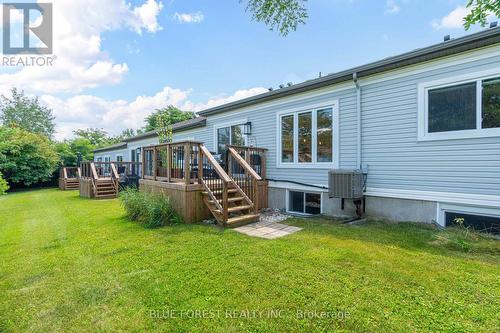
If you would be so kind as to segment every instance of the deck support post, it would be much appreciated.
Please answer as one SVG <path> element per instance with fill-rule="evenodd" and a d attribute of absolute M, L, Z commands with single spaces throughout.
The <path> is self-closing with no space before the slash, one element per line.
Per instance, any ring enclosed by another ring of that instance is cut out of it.
<path fill-rule="evenodd" d="M 172 151 L 171 146 L 168 145 L 166 148 L 167 158 L 167 180 L 170 184 L 171 180 L 171 176 L 172 160 Z"/>
<path fill-rule="evenodd" d="M 188 185 L 191 183 L 191 179 L 190 160 L 191 154 L 190 147 L 191 147 L 189 143 L 185 143 L 187 144 L 184 144 L 184 176 L 185 184 Z"/>
<path fill-rule="evenodd" d="M 145 155 L 146 152 L 144 148 L 143 148 L 141 152 L 142 165 L 141 170 L 141 178 L 144 179 L 146 166 L 146 160 Z M 135 151 L 134 154 L 135 156 Z"/>
<path fill-rule="evenodd" d="M 156 181 L 157 179 L 157 148 L 155 147 L 153 147 L 153 162 L 152 160 L 153 168 L 153 180 Z"/>
<path fill-rule="evenodd" d="M 204 170 L 203 161 L 203 155 L 199 144 L 197 145 L 198 149 L 198 159 L 197 157 L 198 163 L 198 183 L 201 184 L 202 184 L 203 176 L 203 168 Z"/>

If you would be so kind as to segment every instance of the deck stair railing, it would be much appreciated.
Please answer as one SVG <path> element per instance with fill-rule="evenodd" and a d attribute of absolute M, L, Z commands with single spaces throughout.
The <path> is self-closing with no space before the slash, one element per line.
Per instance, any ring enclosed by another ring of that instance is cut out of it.
<path fill-rule="evenodd" d="M 92 197 L 99 198 L 113 198 L 117 197 L 119 190 L 120 177 L 118 171 L 114 162 L 81 162 L 81 177 L 82 179 L 91 183 Z"/>
<path fill-rule="evenodd" d="M 174 142 L 153 146 L 143 147 L 143 178 L 149 180 L 176 183 L 188 186 L 197 184 L 202 186 L 203 201 L 220 224 L 233 226 L 258 218 L 258 212 L 253 200 L 258 198 L 256 181 L 261 180 L 260 175 L 240 156 L 233 150 L 230 160 L 235 169 L 227 172 L 224 168 L 202 142 L 193 141 Z M 259 170 L 265 170 L 261 166 Z"/>
<path fill-rule="evenodd" d="M 79 187 L 79 179 L 81 175 L 80 172 L 80 168 L 76 167 L 61 167 L 59 171 L 59 188 L 63 190 L 71 190 L 78 189 Z"/>
<path fill-rule="evenodd" d="M 228 163 L 227 167 L 229 176 L 233 179 L 238 186 L 242 189 L 246 196 L 251 201 L 254 208 L 254 212 L 258 214 L 256 202 L 257 204 L 259 201 L 259 193 L 258 182 L 262 180 L 262 178 L 253 167 L 252 168 L 245 158 L 245 151 L 232 146 L 228 146 Z"/>

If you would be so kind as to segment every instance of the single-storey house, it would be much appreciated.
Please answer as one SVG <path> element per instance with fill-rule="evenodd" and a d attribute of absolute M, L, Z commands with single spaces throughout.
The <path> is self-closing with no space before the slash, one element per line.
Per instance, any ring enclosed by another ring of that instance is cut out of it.
<path fill-rule="evenodd" d="M 471 216 L 486 216 L 498 222 L 500 218 L 500 27 L 486 30 L 392 57 L 199 112 L 198 118 L 174 125 L 173 141 L 192 140 L 202 142 L 212 152 L 221 153 L 228 144 L 268 148 L 266 162 L 270 207 L 305 214 L 348 215 L 353 213 L 353 206 L 347 203 L 343 210 L 339 199 L 328 197 L 328 171 L 335 169 L 363 169 L 366 173 L 366 214 L 395 220 L 433 222 L 445 226 L 455 212 Z M 95 160 L 139 161 L 142 147 L 159 143 L 155 132 L 131 138 L 122 143 L 95 151 Z"/>

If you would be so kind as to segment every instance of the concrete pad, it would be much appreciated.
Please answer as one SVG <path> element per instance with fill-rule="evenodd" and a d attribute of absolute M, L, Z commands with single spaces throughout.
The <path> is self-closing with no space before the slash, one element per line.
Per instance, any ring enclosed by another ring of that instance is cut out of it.
<path fill-rule="evenodd" d="M 233 229 L 238 232 L 249 236 L 262 238 L 267 239 L 274 239 L 278 238 L 283 237 L 296 232 L 302 230 L 302 228 L 294 227 L 279 223 L 267 222 L 264 223 L 260 222 L 256 222 L 244 226 Z"/>

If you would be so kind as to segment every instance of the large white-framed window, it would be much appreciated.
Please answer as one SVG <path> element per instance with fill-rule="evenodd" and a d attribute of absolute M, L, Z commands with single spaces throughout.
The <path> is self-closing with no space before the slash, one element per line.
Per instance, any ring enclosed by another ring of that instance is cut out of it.
<path fill-rule="evenodd" d="M 301 109 L 284 111 L 277 114 L 277 154 L 276 159 L 278 168 L 338 168 L 339 162 L 339 122 L 338 101 L 337 100 L 324 104 L 320 104 Z"/>
<path fill-rule="evenodd" d="M 418 141 L 457 139 L 500 136 L 500 68 L 419 84 L 418 91 Z"/>
<path fill-rule="evenodd" d="M 227 145 L 243 146 L 247 145 L 247 137 L 244 133 L 244 124 L 248 121 L 245 119 L 237 121 L 222 123 L 214 127 L 214 149 L 216 149 L 217 154 L 221 154 L 225 149 Z"/>

